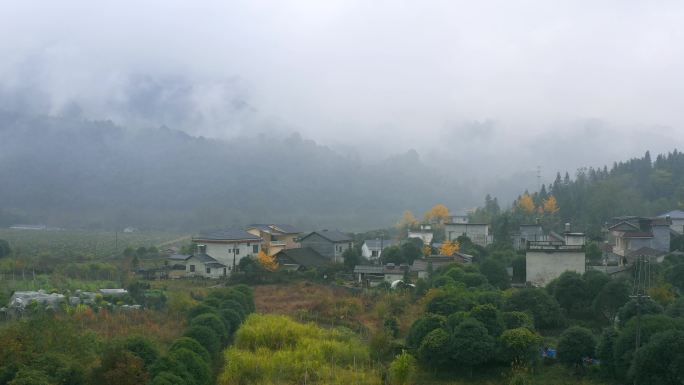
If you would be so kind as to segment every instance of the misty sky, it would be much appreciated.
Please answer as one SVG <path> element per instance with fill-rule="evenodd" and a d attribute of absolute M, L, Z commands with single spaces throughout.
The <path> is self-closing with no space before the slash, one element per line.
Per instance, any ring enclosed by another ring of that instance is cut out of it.
<path fill-rule="evenodd" d="M 129 126 L 164 125 L 204 136 L 231 137 L 263 131 L 284 134 L 294 131 L 343 151 L 352 151 L 371 159 L 416 148 L 425 161 L 472 182 L 532 175 L 539 164 L 547 181 L 560 169 L 571 171 L 584 165 L 600 165 L 650 151 L 656 153 L 682 147 L 684 130 L 684 2 L 677 1 L 336 1 L 42 1 L 0 1 L 0 100 L 5 107 L 59 115 L 76 114 L 89 118 L 109 118 Z"/>

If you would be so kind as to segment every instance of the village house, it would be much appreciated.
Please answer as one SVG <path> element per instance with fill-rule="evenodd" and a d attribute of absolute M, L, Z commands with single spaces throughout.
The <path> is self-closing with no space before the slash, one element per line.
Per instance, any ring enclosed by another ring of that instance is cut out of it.
<path fill-rule="evenodd" d="M 448 223 L 463 224 L 468 223 L 469 219 L 468 214 L 464 213 L 460 213 L 458 214 L 450 215 L 448 218 Z"/>
<path fill-rule="evenodd" d="M 212 257 L 219 263 L 225 265 L 228 275 L 237 268 L 241 259 L 247 257 L 252 257 L 257 255 L 261 249 L 262 240 L 259 236 L 252 234 L 240 229 L 228 229 L 209 233 L 201 234 L 192 238 L 192 242 L 197 246 L 200 254 L 206 254 Z"/>
<path fill-rule="evenodd" d="M 227 276 L 228 270 L 226 265 L 218 261 L 204 252 L 204 248 L 200 245 L 198 253 L 193 255 L 177 254 L 172 255 L 167 258 L 169 268 L 168 273 L 168 278 L 202 277 L 216 279 Z"/>
<path fill-rule="evenodd" d="M 388 247 L 396 245 L 398 243 L 394 240 L 380 239 L 365 240 L 361 249 L 361 255 L 366 259 L 370 261 L 374 261 L 379 259 L 382 255 L 382 251 Z"/>
<path fill-rule="evenodd" d="M 527 241 L 526 262 L 526 280 L 536 287 L 543 287 L 566 271 L 572 271 L 583 274 L 586 268 L 586 257 L 583 245 L 567 245 L 561 241 Z"/>
<path fill-rule="evenodd" d="M 309 247 L 330 260 L 335 263 L 341 263 L 344 261 L 343 256 L 344 252 L 353 247 L 353 239 L 348 235 L 336 230 L 329 230 L 325 230 L 313 231 L 300 238 L 300 243 L 301 247 Z"/>
<path fill-rule="evenodd" d="M 473 255 L 457 252 L 450 256 L 438 255 L 433 255 L 414 260 L 413 264 L 411 266 L 410 271 L 415 274 L 418 278 L 425 279 L 429 278 L 430 274 L 436 270 L 445 266 L 456 263 L 464 265 L 472 265 Z"/>
<path fill-rule="evenodd" d="M 291 225 L 285 224 L 255 224 L 248 226 L 246 231 L 251 234 L 259 237 L 263 240 L 262 247 L 268 254 L 270 256 L 276 255 L 279 252 L 286 249 L 291 249 L 300 247 L 298 240 L 301 234 L 300 230 Z"/>
<path fill-rule="evenodd" d="M 531 224 L 521 224 L 519 227 L 518 233 L 513 235 L 513 247 L 518 250 L 525 250 L 527 247 L 527 242 L 548 241 L 547 236 L 545 235 L 541 224 L 537 220 L 537 223 Z"/>
<path fill-rule="evenodd" d="M 398 266 L 393 263 L 389 263 L 385 265 L 358 265 L 354 267 L 353 273 L 356 281 L 366 287 L 373 287 L 378 285 L 384 281 L 393 284 L 397 281 L 403 281 L 405 275 L 410 272 L 410 267 L 406 264 L 402 264 Z"/>
<path fill-rule="evenodd" d="M 216 259 L 204 253 L 199 253 L 191 256 L 186 262 L 186 277 L 200 277 L 216 279 L 227 276 L 228 272 L 227 266 Z"/>
<path fill-rule="evenodd" d="M 432 243 L 433 238 L 433 234 L 431 225 L 427 224 L 420 225 L 420 230 L 408 230 L 407 238 L 416 238 L 422 240 L 423 244 L 428 245 Z"/>
<path fill-rule="evenodd" d="M 669 252 L 670 246 L 671 228 L 670 230 L 671 221 L 669 217 L 657 218 L 651 218 L 630 216 L 619 217 L 613 218 L 612 223 L 607 229 L 613 241 L 613 253 L 621 257 L 622 263 L 629 262 L 630 253 L 645 247 L 664 252 Z"/>
<path fill-rule="evenodd" d="M 485 247 L 492 243 L 493 239 L 489 232 L 489 225 L 484 223 L 444 223 L 445 238 L 450 241 L 456 241 L 459 236 L 466 236 L 475 244 Z"/>
<path fill-rule="evenodd" d="M 275 255 L 276 260 L 281 268 L 285 270 L 296 271 L 301 271 L 320 268 L 331 265 L 331 261 L 317 252 L 313 249 L 308 247 L 302 248 L 286 249 L 279 252 Z"/>
<path fill-rule="evenodd" d="M 674 210 L 663 214 L 658 217 L 664 219 L 669 219 L 671 222 L 670 226 L 671 230 L 675 232 L 678 235 L 684 235 L 684 210 Z"/>

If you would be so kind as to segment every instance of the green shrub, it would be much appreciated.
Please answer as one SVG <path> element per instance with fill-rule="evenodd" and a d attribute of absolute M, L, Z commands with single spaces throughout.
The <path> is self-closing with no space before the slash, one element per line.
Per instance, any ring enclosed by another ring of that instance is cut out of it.
<path fill-rule="evenodd" d="M 190 326 L 183 335 L 194 339 L 202 345 L 212 356 L 216 355 L 219 351 L 220 347 L 220 340 L 218 335 L 211 329 L 205 326 Z"/>
<path fill-rule="evenodd" d="M 420 346 L 422 339 L 429 333 L 434 330 L 444 326 L 446 320 L 444 316 L 428 313 L 423 316 L 414 322 L 410 328 L 406 340 L 407 347 L 416 347 Z"/>
<path fill-rule="evenodd" d="M 178 348 L 169 353 L 170 358 L 178 362 L 182 362 L 190 375 L 190 376 L 196 380 L 197 385 L 211 385 L 211 374 L 210 369 L 206 361 L 203 360 L 202 357 L 193 351 L 185 348 Z"/>
<path fill-rule="evenodd" d="M 210 353 L 196 340 L 192 338 L 186 337 L 179 337 L 171 346 L 169 350 L 171 352 L 175 350 L 182 349 L 187 349 L 192 351 L 199 355 L 205 362 L 210 363 L 211 359 Z"/>
<path fill-rule="evenodd" d="M 190 326 L 205 326 L 213 330 L 216 334 L 220 336 L 223 341 L 226 341 L 229 335 L 229 331 L 226 327 L 225 323 L 218 315 L 211 313 L 205 313 L 197 316 L 190 321 Z"/>

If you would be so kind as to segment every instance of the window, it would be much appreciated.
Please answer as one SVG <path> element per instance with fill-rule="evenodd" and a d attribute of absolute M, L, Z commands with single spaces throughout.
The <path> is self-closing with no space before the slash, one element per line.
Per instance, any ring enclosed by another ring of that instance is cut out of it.
<path fill-rule="evenodd" d="M 190 268 L 190 272 L 195 272 L 195 265 L 190 265 L 189 268 Z"/>
<path fill-rule="evenodd" d="M 235 254 L 238 255 L 240 250 L 238 249 L 240 248 L 235 248 L 237 249 L 234 249 Z"/>
<path fill-rule="evenodd" d="M 223 275 L 225 276 L 227 274 L 226 269 L 224 266 L 223 271 Z"/>
<path fill-rule="evenodd" d="M 376 257 L 378 256 L 378 252 L 377 250 L 373 250 L 371 254 L 372 257 Z"/>
<path fill-rule="evenodd" d="M 212 268 L 208 267 L 206 269 L 206 274 L 211 274 L 211 269 Z"/>
<path fill-rule="evenodd" d="M 258 253 L 259 251 L 259 247 L 260 246 L 256 245 L 251 246 L 253 247 L 253 253 Z"/>

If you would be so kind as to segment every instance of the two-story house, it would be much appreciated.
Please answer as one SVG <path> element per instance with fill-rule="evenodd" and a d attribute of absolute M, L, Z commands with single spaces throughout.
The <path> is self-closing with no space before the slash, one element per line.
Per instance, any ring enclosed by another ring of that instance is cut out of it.
<path fill-rule="evenodd" d="M 526 280 L 536 287 L 543 287 L 566 271 L 573 271 L 583 275 L 586 268 L 586 259 L 584 246 L 575 244 L 567 245 L 562 241 L 527 241 L 526 262 Z"/>
<path fill-rule="evenodd" d="M 347 249 L 351 249 L 353 246 L 353 239 L 348 235 L 336 230 L 329 230 L 325 230 L 313 231 L 301 237 L 299 242 L 302 247 L 309 247 L 335 263 L 342 263 L 344 260 L 342 255 Z"/>
<path fill-rule="evenodd" d="M 259 236 L 252 234 L 240 229 L 229 229 L 225 230 L 201 234 L 192 238 L 192 242 L 196 244 L 201 252 L 212 257 L 222 264 L 226 265 L 228 275 L 237 268 L 241 259 L 257 255 L 261 249 L 262 240 Z"/>
<path fill-rule="evenodd" d="M 671 218 L 651 218 L 632 216 L 625 216 L 613 218 L 612 223 L 608 228 L 614 243 L 613 249 L 613 253 L 625 258 L 629 258 L 631 253 L 644 248 L 648 248 L 662 252 L 668 252 L 670 247 L 671 225 Z"/>
<path fill-rule="evenodd" d="M 299 248 L 298 238 L 300 237 L 301 231 L 293 226 L 286 224 L 254 224 L 247 227 L 246 231 L 251 234 L 259 237 L 263 240 L 262 247 L 268 255 L 272 256 L 283 250 L 288 249 Z"/>
<path fill-rule="evenodd" d="M 489 225 L 484 223 L 445 223 L 444 228 L 446 240 L 454 241 L 461 236 L 466 236 L 474 243 L 484 247 L 492 243 L 492 237 L 489 233 Z"/>

